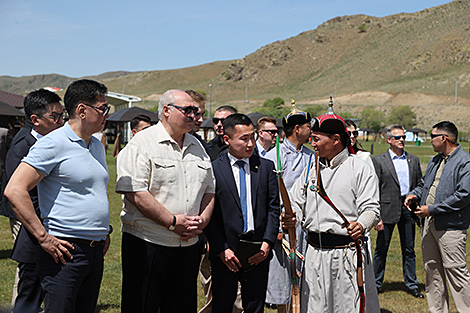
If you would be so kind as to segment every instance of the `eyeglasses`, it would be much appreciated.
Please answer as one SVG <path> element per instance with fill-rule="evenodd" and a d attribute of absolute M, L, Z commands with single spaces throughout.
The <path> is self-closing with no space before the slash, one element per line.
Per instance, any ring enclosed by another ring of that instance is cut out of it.
<path fill-rule="evenodd" d="M 349 136 L 352 137 L 350 136 L 358 137 L 358 131 L 356 130 L 354 131 L 348 131 Z"/>
<path fill-rule="evenodd" d="M 433 139 L 437 137 L 443 136 L 447 137 L 449 135 L 445 134 L 432 134 L 431 132 L 431 139 Z"/>
<path fill-rule="evenodd" d="M 399 136 L 391 136 L 388 138 L 394 138 L 396 140 L 400 140 L 401 139 L 405 140 L 406 139 L 406 135 L 403 135 Z"/>
<path fill-rule="evenodd" d="M 195 115 L 197 115 L 199 108 L 195 106 L 189 106 L 183 107 L 173 104 L 168 104 L 168 106 L 172 106 L 180 110 L 186 115 L 190 115 L 192 112 Z"/>
<path fill-rule="evenodd" d="M 265 130 L 261 130 L 261 131 L 270 133 L 272 136 L 277 136 L 278 134 L 278 130 L 268 129 L 270 130 L 266 129 L 263 129 Z"/>
<path fill-rule="evenodd" d="M 101 111 L 103 116 L 105 116 L 109 113 L 111 106 L 108 105 L 103 108 L 101 107 L 93 106 L 89 104 L 85 103 L 82 104 L 86 104 L 85 105 L 98 110 Z"/>
<path fill-rule="evenodd" d="M 46 117 L 52 120 L 56 123 L 58 123 L 62 118 L 63 120 L 64 114 L 64 112 L 60 113 L 61 114 L 57 113 L 53 113 L 49 115 L 37 115 L 41 117 Z"/>
<path fill-rule="evenodd" d="M 212 120 L 215 126 L 216 125 L 219 123 L 220 120 L 220 124 L 221 122 L 222 124 L 225 119 L 226 118 L 217 118 L 213 117 Z"/>

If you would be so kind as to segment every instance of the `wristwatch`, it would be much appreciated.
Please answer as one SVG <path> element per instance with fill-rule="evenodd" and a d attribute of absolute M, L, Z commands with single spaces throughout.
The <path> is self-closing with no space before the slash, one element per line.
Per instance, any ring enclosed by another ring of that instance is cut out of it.
<path fill-rule="evenodd" d="M 171 225 L 170 225 L 168 229 L 172 231 L 175 229 L 176 223 L 176 217 L 177 216 L 173 215 L 173 221 Z"/>

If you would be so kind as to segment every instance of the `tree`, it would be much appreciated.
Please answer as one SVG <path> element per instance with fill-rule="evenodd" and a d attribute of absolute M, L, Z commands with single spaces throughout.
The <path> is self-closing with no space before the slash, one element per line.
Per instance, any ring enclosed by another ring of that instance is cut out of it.
<path fill-rule="evenodd" d="M 377 132 L 381 129 L 384 120 L 384 116 L 383 112 L 375 110 L 376 109 L 370 108 L 366 108 L 362 110 L 361 115 L 362 123 L 361 121 L 361 126 L 363 126 L 368 127 L 373 129 Z"/>
<path fill-rule="evenodd" d="M 409 129 L 416 125 L 416 115 L 411 109 L 409 106 L 399 106 L 392 108 L 392 109 L 388 118 L 388 123 L 391 124 L 398 124 L 402 125 L 405 129 Z"/>

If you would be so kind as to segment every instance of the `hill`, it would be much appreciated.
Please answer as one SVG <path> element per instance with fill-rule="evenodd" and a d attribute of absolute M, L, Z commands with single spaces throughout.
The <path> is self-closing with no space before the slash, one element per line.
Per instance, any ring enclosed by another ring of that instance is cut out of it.
<path fill-rule="evenodd" d="M 116 74 L 101 78 L 111 91 L 124 92 L 144 98 L 149 106 L 155 105 L 159 94 L 170 88 L 188 89 L 204 89 L 209 93 L 209 84 L 212 84 L 212 107 L 227 103 L 234 104 L 243 112 L 253 111 L 267 99 L 279 96 L 285 99 L 294 98 L 303 105 L 326 104 L 330 93 L 336 95 L 336 106 L 340 112 L 350 112 L 357 117 L 364 106 L 373 106 L 387 113 L 395 105 L 409 105 L 418 116 L 418 126 L 428 128 L 437 121 L 447 119 L 454 121 L 464 130 L 468 130 L 467 123 L 470 112 L 470 1 L 455 0 L 447 4 L 413 13 L 391 15 L 381 18 L 363 15 L 337 17 L 325 22 L 314 30 L 304 32 L 294 37 L 267 45 L 239 60 L 214 62 L 194 67 L 174 70 Z M 14 78 L 0 77 L 0 89 L 12 92 Z M 58 87 L 64 88 L 68 82 L 64 77 L 55 77 Z M 454 98 L 456 84 L 459 97 L 456 105 Z M 247 90 L 249 103 L 242 103 Z M 64 84 L 59 86 L 59 78 L 63 79 Z M 48 75 L 40 75 L 45 80 Z"/>

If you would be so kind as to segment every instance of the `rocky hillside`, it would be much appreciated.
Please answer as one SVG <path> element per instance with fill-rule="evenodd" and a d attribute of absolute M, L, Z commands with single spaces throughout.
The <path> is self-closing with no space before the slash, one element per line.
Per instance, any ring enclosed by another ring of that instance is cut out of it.
<path fill-rule="evenodd" d="M 279 96 L 285 99 L 294 98 L 305 105 L 322 103 L 326 105 L 329 94 L 335 94 L 337 106 L 342 111 L 349 111 L 356 115 L 366 106 L 373 106 L 388 112 L 393 105 L 410 105 L 419 118 L 418 126 L 428 128 L 434 123 L 445 118 L 455 121 L 459 126 L 468 130 L 467 121 L 470 115 L 470 0 L 455 0 L 448 4 L 409 14 L 398 14 L 380 18 L 363 15 L 337 17 L 325 22 L 314 30 L 304 32 L 294 37 L 267 45 L 239 60 L 215 62 L 185 69 L 131 73 L 122 73 L 101 79 L 114 91 L 127 93 L 143 97 L 151 105 L 167 88 L 194 89 L 205 89 L 209 94 L 209 84 L 213 84 L 212 91 L 213 107 L 226 103 L 234 104 L 243 112 L 253 111 L 266 99 Z M 0 77 L 0 89 L 12 92 L 24 92 L 13 88 L 15 79 Z M 454 97 L 456 82 L 459 97 L 456 105 Z M 69 81 L 65 80 L 63 85 L 47 83 L 64 88 Z M 247 90 L 249 103 L 243 103 Z"/>

